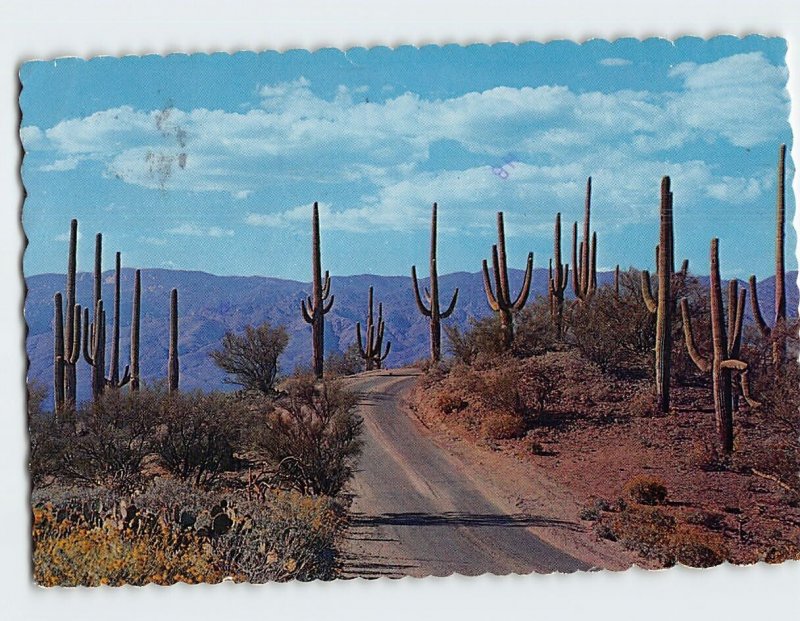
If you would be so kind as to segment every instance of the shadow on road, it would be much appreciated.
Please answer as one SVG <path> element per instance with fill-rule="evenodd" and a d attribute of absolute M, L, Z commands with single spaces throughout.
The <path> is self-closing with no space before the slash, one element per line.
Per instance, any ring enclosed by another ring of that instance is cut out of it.
<path fill-rule="evenodd" d="M 408 512 L 410 513 L 387 513 L 375 516 L 356 514 L 352 520 L 352 526 L 421 526 L 514 527 L 556 527 L 575 531 L 580 529 L 575 523 L 558 519 L 520 514 L 479 514 L 458 512 L 428 513 Z"/>

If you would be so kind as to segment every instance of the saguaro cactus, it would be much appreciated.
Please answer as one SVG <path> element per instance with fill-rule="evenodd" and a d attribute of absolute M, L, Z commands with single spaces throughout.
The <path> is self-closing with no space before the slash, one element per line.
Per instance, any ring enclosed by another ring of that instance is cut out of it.
<path fill-rule="evenodd" d="M 592 178 L 587 178 L 583 227 L 583 240 L 578 244 L 578 224 L 576 220 L 573 225 L 572 250 L 573 276 L 573 290 L 575 297 L 579 300 L 584 300 L 593 293 L 597 286 L 596 272 L 597 237 L 596 232 L 590 233 Z"/>
<path fill-rule="evenodd" d="M 526 302 L 530 291 L 533 269 L 533 253 L 529 251 L 526 269 L 522 286 L 518 296 L 512 302 L 508 276 L 503 217 L 503 212 L 498 212 L 497 217 L 498 244 L 492 246 L 492 261 L 495 286 L 493 290 L 486 260 L 484 258 L 482 265 L 484 285 L 485 291 L 490 308 L 499 315 L 500 321 L 502 343 L 505 348 L 510 348 L 513 342 L 514 329 L 513 324 L 513 313 L 522 309 Z"/>
<path fill-rule="evenodd" d="M 312 295 L 301 301 L 301 308 L 303 319 L 312 326 L 312 350 L 314 374 L 318 378 L 322 378 L 324 370 L 324 315 L 330 311 L 334 302 L 334 296 L 330 294 L 330 276 L 328 270 L 322 277 L 318 205 L 316 201 L 313 206 L 312 225 L 312 271 L 313 285 Z"/>
<path fill-rule="evenodd" d="M 369 371 L 375 368 L 380 369 L 383 362 L 388 355 L 391 347 L 391 342 L 388 342 L 385 349 L 382 354 L 385 323 L 384 323 L 382 309 L 382 302 L 378 306 L 378 316 L 377 323 L 374 322 L 373 305 L 373 287 L 370 285 L 368 295 L 368 313 L 364 339 L 362 339 L 360 321 L 356 325 L 356 333 L 358 346 L 361 356 L 365 361 L 365 370 Z"/>
<path fill-rule="evenodd" d="M 172 289 L 170 300 L 170 324 L 169 343 L 168 366 L 168 389 L 170 393 L 178 391 L 179 385 L 179 365 L 178 342 L 178 289 Z"/>
<path fill-rule="evenodd" d="M 459 290 L 455 289 L 450 303 L 443 313 L 440 309 L 438 276 L 437 267 L 437 203 L 434 203 L 432 209 L 431 237 L 430 250 L 430 289 L 425 289 L 425 296 L 428 306 L 423 301 L 420 291 L 415 266 L 412 266 L 412 285 L 417 306 L 422 315 L 429 318 L 430 332 L 430 344 L 431 360 L 437 363 L 441 358 L 441 320 L 446 319 L 452 315 L 457 301 Z"/>
<path fill-rule="evenodd" d="M 106 315 L 102 299 L 98 299 L 95 305 L 94 316 L 94 321 L 90 323 L 89 308 L 84 309 L 83 351 L 84 359 L 92 368 L 92 392 L 95 399 L 101 396 L 106 385 L 105 370 L 106 328 Z"/>
<path fill-rule="evenodd" d="M 64 366 L 64 386 L 65 404 L 75 406 L 77 394 L 77 375 L 76 364 L 80 356 L 80 323 L 81 319 L 76 302 L 76 277 L 78 220 L 72 219 L 70 229 L 66 289 L 64 335 L 64 354 L 62 359 Z"/>
<path fill-rule="evenodd" d="M 692 328 L 687 298 L 681 298 L 681 309 L 685 340 L 689 354 L 698 369 L 712 374 L 716 424 L 720 444 L 724 452 L 729 453 L 733 451 L 733 409 L 732 372 L 737 371 L 742 374 L 744 396 L 753 405 L 758 405 L 750 399 L 746 383 L 747 363 L 739 359 L 746 290 L 738 290 L 738 283 L 734 280 L 729 283 L 728 319 L 726 331 L 719 264 L 719 240 L 715 238 L 711 241 L 710 264 L 710 305 L 713 351 L 710 359 L 702 355 L 697 348 Z"/>
<path fill-rule="evenodd" d="M 785 243 L 785 167 L 786 145 L 781 145 L 779 150 L 777 177 L 776 220 L 775 247 L 775 319 L 772 329 L 768 326 L 763 317 L 758 299 L 756 275 L 751 275 L 749 281 L 752 311 L 756 324 L 764 337 L 772 340 L 772 356 L 773 364 L 777 369 L 784 360 L 786 353 L 785 335 L 784 334 L 786 318 L 785 267 L 784 251 Z"/>
<path fill-rule="evenodd" d="M 655 374 L 656 392 L 659 410 L 665 413 L 669 411 L 670 403 L 670 382 L 672 339 L 672 313 L 674 304 L 671 291 L 671 282 L 674 268 L 673 213 L 673 197 L 670 187 L 670 177 L 664 176 L 661 183 L 659 248 L 657 255 L 658 297 L 654 299 L 651 288 L 649 271 L 645 270 L 641 272 L 642 293 L 645 304 L 648 310 L 656 315 Z"/>
<path fill-rule="evenodd" d="M 139 354 L 140 336 L 141 287 L 141 273 L 139 269 L 135 270 L 132 310 L 131 331 L 130 336 L 131 340 L 130 349 L 130 390 L 134 392 L 138 391 L 140 387 Z"/>
<path fill-rule="evenodd" d="M 563 332 L 564 293 L 567 287 L 569 280 L 569 264 L 561 264 L 561 214 L 557 213 L 555 222 L 554 235 L 554 256 L 549 265 L 549 273 L 548 292 L 551 299 L 551 315 L 553 319 L 556 330 L 557 339 L 561 340 Z"/>
<path fill-rule="evenodd" d="M 120 305 L 121 283 L 121 253 L 116 251 L 115 260 L 114 301 L 114 309 L 112 331 L 110 374 L 106 381 L 107 386 L 114 388 L 119 388 L 130 382 L 130 365 L 127 364 L 120 379 Z"/>

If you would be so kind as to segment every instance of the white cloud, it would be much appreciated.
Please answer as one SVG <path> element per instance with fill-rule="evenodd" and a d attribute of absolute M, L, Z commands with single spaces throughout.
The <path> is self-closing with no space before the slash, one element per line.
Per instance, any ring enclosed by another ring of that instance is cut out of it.
<path fill-rule="evenodd" d="M 702 161 L 672 162 L 671 151 L 696 140 L 727 142 L 738 147 L 773 142 L 788 113 L 785 68 L 771 65 L 761 53 L 731 56 L 708 64 L 683 63 L 669 70 L 677 85 L 671 92 L 628 91 L 578 93 L 560 85 L 514 88 L 503 86 L 444 99 L 425 99 L 408 91 L 376 104 L 359 96 L 361 88 L 340 87 L 329 100 L 318 96 L 306 78 L 258 87 L 262 107 L 241 112 L 202 109 L 143 111 L 124 106 L 61 122 L 48 130 L 28 126 L 20 132 L 26 148 L 56 153 L 50 171 L 84 157 L 105 163 L 105 174 L 131 184 L 159 190 L 226 192 L 238 201 L 248 198 L 255 188 L 297 184 L 353 183 L 363 185 L 363 196 L 354 205 L 320 204 L 321 214 L 335 230 L 368 231 L 378 227 L 395 230 L 428 227 L 428 207 L 435 199 L 464 218 L 462 227 L 493 226 L 492 212 L 507 205 L 526 205 L 532 215 L 550 218 L 553 208 L 579 209 L 585 176 L 593 175 L 598 189 L 598 222 L 602 222 L 603 200 L 608 211 L 617 210 L 634 220 L 652 212 L 653 195 L 663 174 L 675 175 L 676 197 L 688 202 L 710 198 L 730 203 L 756 200 L 767 188 L 761 177 L 725 177 Z M 450 141 L 486 159 L 486 165 L 457 170 L 425 170 L 432 146 L 439 141 Z M 306 204 L 273 213 L 248 213 L 245 222 L 253 226 L 307 227 L 311 207 Z M 233 235 L 233 230 L 185 224 L 172 230 L 172 234 L 218 237 Z M 507 180 L 498 178 L 490 168 L 509 152 L 518 158 Z M 605 66 L 622 66 L 623 59 L 609 58 L 598 61 Z M 541 225 L 520 222 L 517 230 Z"/>
<path fill-rule="evenodd" d="M 602 58 L 598 63 L 602 66 L 611 67 L 619 67 L 631 65 L 633 63 L 630 60 L 616 57 Z"/>
<path fill-rule="evenodd" d="M 44 165 L 39 167 L 39 170 L 44 172 L 63 171 L 67 171 L 74 170 L 80 162 L 80 158 L 72 157 L 65 158 L 56 160 L 50 164 Z"/>
<path fill-rule="evenodd" d="M 785 67 L 771 65 L 761 52 L 728 56 L 715 62 L 704 64 L 682 63 L 670 69 L 669 76 L 681 79 L 685 90 L 670 102 L 667 110 L 674 113 L 688 126 L 707 136 L 720 135 L 736 146 L 749 147 L 776 140 L 778 128 L 788 119 L 789 101 L 786 89 L 787 72 Z"/>
<path fill-rule="evenodd" d="M 216 226 L 205 227 L 191 223 L 185 223 L 166 231 L 169 233 L 177 235 L 203 237 L 211 237 L 216 238 L 234 236 L 234 230 L 226 229 Z"/>

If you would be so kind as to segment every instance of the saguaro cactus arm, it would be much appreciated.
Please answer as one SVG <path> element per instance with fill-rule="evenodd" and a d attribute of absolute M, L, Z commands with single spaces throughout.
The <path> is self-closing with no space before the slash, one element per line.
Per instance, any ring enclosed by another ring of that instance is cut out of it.
<path fill-rule="evenodd" d="M 450 317 L 454 311 L 456 305 L 459 292 L 459 288 L 455 288 L 452 299 L 450 303 L 445 311 L 440 313 L 440 318 L 445 319 Z"/>
<path fill-rule="evenodd" d="M 420 313 L 427 317 L 431 317 L 431 309 L 425 306 L 420 293 L 419 285 L 415 266 L 412 266 L 412 283 L 415 300 Z M 427 296 L 429 303 L 431 302 L 429 294 Z"/>
<path fill-rule="evenodd" d="M 703 372 L 708 372 L 711 368 L 711 364 L 709 360 L 700 353 L 696 345 L 696 341 L 694 337 L 689 310 L 688 301 L 685 297 L 680 300 L 680 305 L 682 317 L 683 330 L 688 353 L 690 357 L 699 370 Z"/>
<path fill-rule="evenodd" d="M 650 271 L 646 270 L 642 270 L 640 274 L 641 280 L 641 287 L 643 300 L 647 309 L 651 313 L 656 313 L 658 305 L 652 291 Z"/>

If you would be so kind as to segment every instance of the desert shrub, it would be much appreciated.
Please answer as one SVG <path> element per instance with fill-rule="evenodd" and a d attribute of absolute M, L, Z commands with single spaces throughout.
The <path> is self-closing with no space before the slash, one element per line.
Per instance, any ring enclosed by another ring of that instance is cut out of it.
<path fill-rule="evenodd" d="M 624 491 L 627 497 L 631 499 L 635 503 L 647 505 L 658 505 L 663 504 L 666 500 L 668 492 L 667 488 L 660 480 L 645 476 L 637 476 L 627 482 L 624 487 Z"/>
<path fill-rule="evenodd" d="M 435 399 L 435 408 L 444 414 L 448 415 L 462 411 L 470 404 L 458 395 L 448 391 L 438 393 Z"/>
<path fill-rule="evenodd" d="M 595 506 L 583 507 L 579 513 L 579 518 L 584 521 L 597 521 L 600 517 L 600 512 Z"/>
<path fill-rule="evenodd" d="M 134 393 L 111 390 L 95 401 L 82 405 L 76 413 L 77 422 L 73 425 L 66 423 L 50 429 L 62 433 L 58 443 L 58 462 L 53 465 L 53 474 L 74 482 L 92 485 L 101 485 L 117 489 L 130 489 L 140 481 L 143 461 L 153 449 L 152 440 L 156 423 L 160 416 L 161 393 L 154 391 L 142 391 Z"/>
<path fill-rule="evenodd" d="M 559 345 L 553 321 L 550 316 L 549 303 L 547 297 L 540 297 L 520 311 L 515 318 L 515 332 L 513 346 L 513 350 L 516 355 L 523 357 L 536 356 L 558 349 Z"/>
<path fill-rule="evenodd" d="M 244 332 L 241 336 L 229 331 L 224 335 L 219 349 L 211 352 L 209 357 L 229 376 L 224 382 L 240 386 L 246 390 L 252 390 L 267 394 L 272 394 L 279 368 L 278 359 L 288 344 L 288 334 L 283 326 L 272 326 L 268 321 L 256 327 L 247 325 Z"/>
<path fill-rule="evenodd" d="M 615 538 L 621 542 L 625 548 L 638 552 L 646 558 L 658 561 L 664 565 L 673 565 L 675 560 L 673 544 L 673 538 L 677 528 L 675 519 L 660 508 L 639 506 L 629 507 L 619 513 L 611 514 L 609 526 L 613 533 Z"/>
<path fill-rule="evenodd" d="M 596 364 L 585 358 L 576 350 L 562 352 L 549 352 L 543 355 L 531 359 L 536 368 L 547 375 L 555 384 L 556 388 L 550 399 L 551 404 L 562 398 L 565 403 L 572 405 L 582 403 L 590 405 L 610 399 L 613 395 L 613 385 Z"/>
<path fill-rule="evenodd" d="M 342 387 L 338 382 L 327 380 L 318 385 L 312 376 L 296 376 L 285 383 L 285 393 L 265 415 L 256 433 L 256 442 L 259 449 L 265 453 L 278 470 L 277 474 L 285 483 L 301 492 L 335 496 L 352 476 L 355 462 L 360 453 L 363 421 L 355 412 L 356 396 Z"/>
<path fill-rule="evenodd" d="M 502 342 L 499 319 L 494 315 L 480 319 L 470 319 L 470 324 L 468 328 L 462 330 L 457 324 L 443 326 L 448 340 L 448 349 L 456 362 L 467 366 L 471 365 L 479 359 L 491 360 L 505 353 Z"/>
<path fill-rule="evenodd" d="M 726 553 L 722 538 L 718 535 L 714 535 L 695 528 L 688 528 L 682 525 L 675 534 L 671 543 L 672 552 L 677 562 L 691 567 L 706 568 L 721 564 L 725 559 Z"/>
<path fill-rule="evenodd" d="M 626 400 L 625 408 L 633 417 L 652 417 L 660 412 L 656 395 L 651 386 L 639 388 L 631 397 Z"/>
<path fill-rule="evenodd" d="M 513 414 L 498 412 L 487 416 L 483 423 L 483 430 L 486 436 L 493 440 L 502 440 L 515 439 L 521 437 L 526 432 L 526 426 L 524 420 L 521 416 Z"/>
<path fill-rule="evenodd" d="M 569 306 L 565 316 L 568 333 L 565 340 L 577 348 L 585 358 L 597 364 L 602 370 L 637 377 L 648 376 L 651 372 L 653 351 L 655 340 L 655 320 L 642 301 L 638 272 L 632 270 L 620 276 L 621 283 L 619 297 L 611 286 L 601 286 L 590 298 Z"/>
<path fill-rule="evenodd" d="M 757 382 L 751 382 L 755 398 L 761 402 L 761 413 L 767 423 L 774 427 L 778 431 L 785 432 L 789 435 L 796 436 L 800 435 L 800 366 L 795 360 L 788 360 L 781 368 L 779 373 L 769 372 L 764 371 Z"/>
<path fill-rule="evenodd" d="M 271 581 L 329 579 L 335 577 L 336 559 L 335 544 L 337 535 L 345 523 L 341 511 L 329 497 L 303 495 L 295 491 L 278 491 L 271 492 L 258 502 L 240 503 L 240 512 L 247 512 L 241 527 L 238 523 L 229 533 L 220 538 L 216 548 L 228 573 L 240 580 L 256 583 Z"/>
<path fill-rule="evenodd" d="M 325 375 L 331 377 L 341 377 L 354 375 L 363 371 L 365 366 L 364 360 L 361 356 L 357 343 L 353 343 L 343 352 L 332 352 L 325 358 L 324 365 Z"/>
<path fill-rule="evenodd" d="M 234 447 L 239 439 L 237 416 L 244 414 L 245 406 L 234 401 L 230 396 L 218 393 L 186 393 L 178 392 L 163 397 L 154 446 L 165 466 L 175 475 L 184 480 L 191 480 L 196 485 L 210 482 L 221 472 L 235 468 Z"/>
<path fill-rule="evenodd" d="M 143 532 L 135 532 L 127 526 L 120 528 L 110 522 L 98 524 L 83 519 L 80 514 L 67 517 L 51 505 L 33 508 L 33 561 L 34 581 L 43 586 L 109 585 L 172 584 L 179 581 L 192 583 L 203 582 L 219 582 L 224 577 L 215 564 L 212 551 L 194 532 L 181 530 L 165 525 Z"/>

